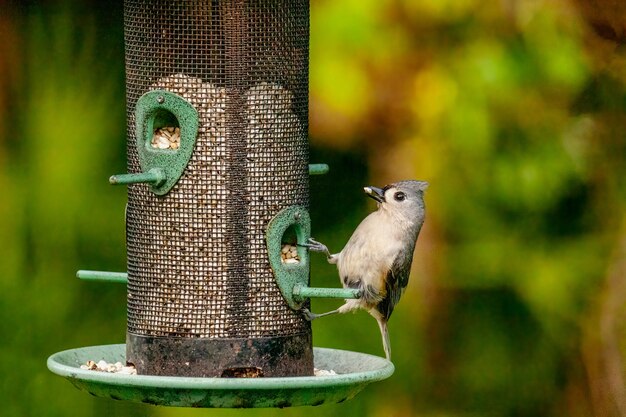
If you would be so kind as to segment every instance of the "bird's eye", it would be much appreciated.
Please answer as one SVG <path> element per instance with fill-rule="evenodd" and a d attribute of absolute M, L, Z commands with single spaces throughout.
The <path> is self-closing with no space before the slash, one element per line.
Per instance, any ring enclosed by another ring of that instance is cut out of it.
<path fill-rule="evenodd" d="M 406 194 L 402 192 L 396 192 L 394 195 L 394 199 L 397 201 L 401 201 L 405 200 L 406 196 Z"/>

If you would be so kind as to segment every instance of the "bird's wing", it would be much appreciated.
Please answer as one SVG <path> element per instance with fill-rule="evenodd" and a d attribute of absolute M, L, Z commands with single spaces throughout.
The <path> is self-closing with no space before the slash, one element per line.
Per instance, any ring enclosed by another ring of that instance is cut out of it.
<path fill-rule="evenodd" d="M 377 308 L 386 320 L 388 320 L 392 313 L 395 306 L 399 301 L 402 294 L 408 283 L 413 255 L 413 249 L 404 254 L 398 254 L 386 276 L 385 285 L 386 295 L 382 301 L 378 304 Z"/>

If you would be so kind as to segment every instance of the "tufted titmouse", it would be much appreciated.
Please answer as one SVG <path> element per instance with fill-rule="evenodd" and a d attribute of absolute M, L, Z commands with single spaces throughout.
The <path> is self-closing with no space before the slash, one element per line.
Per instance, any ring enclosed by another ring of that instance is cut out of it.
<path fill-rule="evenodd" d="M 307 308 L 302 311 L 308 320 L 336 313 L 344 313 L 359 308 L 367 310 L 378 322 L 382 335 L 384 351 L 389 361 L 391 353 L 387 323 L 408 282 L 415 245 L 425 217 L 425 208 L 423 195 L 428 186 L 428 182 L 410 180 L 397 182 L 386 186 L 382 189 L 370 186 L 364 188 L 365 194 L 377 201 L 378 209 L 366 217 L 358 226 L 341 252 L 331 255 L 326 246 L 312 239 L 306 245 L 310 250 L 326 253 L 329 263 L 336 264 L 343 287 L 360 289 L 361 298 L 346 300 L 344 305 L 335 310 L 320 314 L 311 313 Z"/>

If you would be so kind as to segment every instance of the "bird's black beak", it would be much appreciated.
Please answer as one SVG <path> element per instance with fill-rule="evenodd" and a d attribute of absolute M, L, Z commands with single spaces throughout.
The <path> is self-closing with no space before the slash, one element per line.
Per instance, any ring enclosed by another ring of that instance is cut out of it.
<path fill-rule="evenodd" d="M 364 187 L 364 190 L 367 195 L 375 200 L 380 203 L 381 203 L 385 202 L 384 191 L 385 190 L 376 187 L 370 186 L 366 186 L 368 187 Z"/>

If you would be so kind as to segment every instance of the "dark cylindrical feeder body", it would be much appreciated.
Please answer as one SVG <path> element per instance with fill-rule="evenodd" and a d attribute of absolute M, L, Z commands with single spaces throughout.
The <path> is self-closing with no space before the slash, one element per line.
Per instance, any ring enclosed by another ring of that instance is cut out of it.
<path fill-rule="evenodd" d="M 128 118 L 128 172 L 141 172 L 136 145 L 134 111 L 139 97 L 150 90 L 161 89 L 178 94 L 194 106 L 199 113 L 199 131 L 192 157 L 176 185 L 164 196 L 155 195 L 146 184 L 129 185 L 127 211 L 128 307 L 127 360 L 135 365 L 140 374 L 194 376 L 277 376 L 312 375 L 311 325 L 287 306 L 280 293 L 268 261 L 265 237 L 267 222 L 282 209 L 293 205 L 308 206 L 308 75 L 309 7 L 308 0 L 125 0 L 126 81 Z"/>

